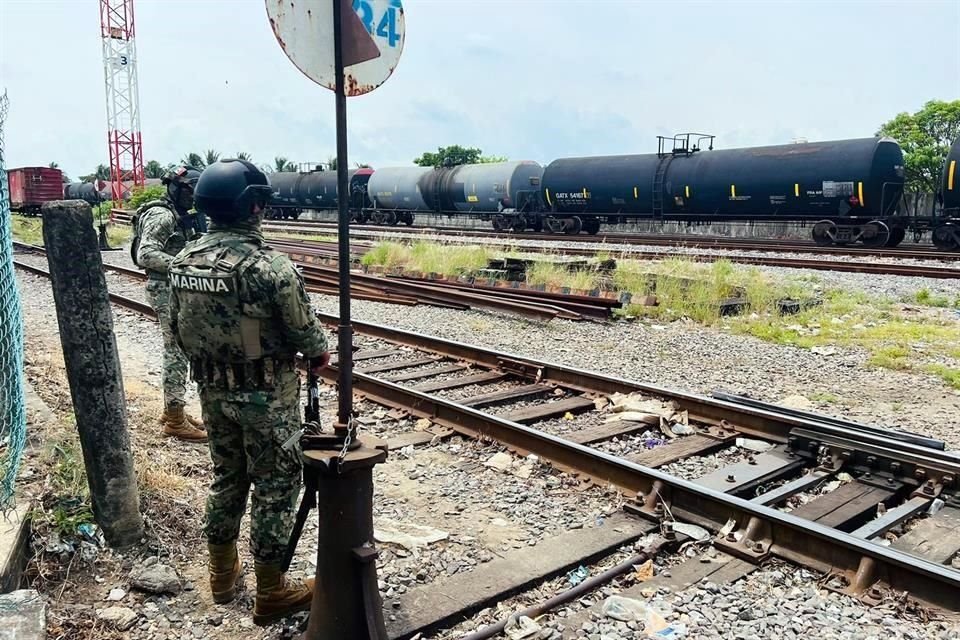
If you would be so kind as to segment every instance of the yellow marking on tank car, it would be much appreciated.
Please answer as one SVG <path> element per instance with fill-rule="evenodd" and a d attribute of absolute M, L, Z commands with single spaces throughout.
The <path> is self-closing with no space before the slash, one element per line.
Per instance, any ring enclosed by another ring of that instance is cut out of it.
<path fill-rule="evenodd" d="M 550 195 L 549 190 L 548 188 L 545 188 L 545 195 L 548 203 L 551 207 L 553 203 L 552 203 Z"/>
<path fill-rule="evenodd" d="M 583 197 L 586 198 L 588 197 L 588 191 L 586 187 L 584 187 L 582 191 Z"/>
<path fill-rule="evenodd" d="M 798 197 L 800 196 L 800 188 L 798 183 L 795 183 L 794 187 L 795 196 Z"/>
<path fill-rule="evenodd" d="M 633 194 L 635 199 L 638 199 L 638 188 L 635 186 L 633 189 Z"/>
<path fill-rule="evenodd" d="M 475 195 L 468 195 L 467 197 L 467 201 L 470 202 L 478 202 L 478 197 Z"/>
<path fill-rule="evenodd" d="M 732 198 L 736 198 L 736 189 L 734 184 L 731 184 L 730 189 L 730 194 Z"/>
<path fill-rule="evenodd" d="M 685 196 L 686 198 L 690 198 L 690 189 L 689 185 L 686 185 L 685 188 Z"/>
<path fill-rule="evenodd" d="M 949 191 L 954 189 L 954 178 L 956 169 L 957 161 L 955 160 L 951 160 L 950 166 L 948 174 L 948 183 L 947 187 Z"/>
<path fill-rule="evenodd" d="M 860 206 L 865 206 L 865 203 L 863 195 L 863 183 L 859 181 L 858 186 L 858 194 Z"/>

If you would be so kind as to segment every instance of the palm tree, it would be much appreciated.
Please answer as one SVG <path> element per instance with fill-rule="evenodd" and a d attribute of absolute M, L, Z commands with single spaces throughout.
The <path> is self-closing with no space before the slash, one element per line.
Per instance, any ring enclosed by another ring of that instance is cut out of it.
<path fill-rule="evenodd" d="M 151 160 L 144 166 L 144 174 L 146 178 L 156 179 L 161 178 L 165 175 L 166 171 L 162 165 L 157 160 Z"/>
<path fill-rule="evenodd" d="M 208 166 L 217 162 L 220 156 L 219 152 L 212 149 L 208 149 L 205 154 L 205 161 Z"/>
<path fill-rule="evenodd" d="M 58 168 L 59 166 L 57 162 L 50 162 L 48 166 L 49 168 L 54 169 Z"/>
<path fill-rule="evenodd" d="M 252 158 L 250 154 L 245 152 L 238 152 L 236 155 L 236 159 L 243 160 L 248 162 L 252 162 Z"/>
<path fill-rule="evenodd" d="M 98 164 L 94 174 L 97 180 L 110 180 L 110 168 L 106 165 L 102 164 Z"/>
<path fill-rule="evenodd" d="M 206 165 L 203 158 L 199 153 L 191 152 L 182 158 L 181 163 L 185 165 L 190 166 L 201 169 L 205 167 Z"/>
<path fill-rule="evenodd" d="M 327 163 L 329 170 L 336 171 L 338 166 L 338 160 L 336 156 L 329 156 Z"/>
<path fill-rule="evenodd" d="M 286 158 L 282 156 L 277 156 L 274 160 L 274 171 L 279 172 L 292 171 L 294 167 L 293 163 Z"/>

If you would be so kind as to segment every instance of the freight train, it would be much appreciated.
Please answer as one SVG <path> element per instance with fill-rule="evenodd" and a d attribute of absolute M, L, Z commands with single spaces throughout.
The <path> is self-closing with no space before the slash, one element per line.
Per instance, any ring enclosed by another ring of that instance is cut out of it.
<path fill-rule="evenodd" d="M 112 200 L 112 183 L 99 180 L 92 182 L 76 182 L 64 184 L 61 170 L 44 167 L 23 167 L 6 170 L 10 186 L 11 210 L 29 216 L 39 214 L 42 206 L 45 202 L 63 199 L 78 199 L 83 200 L 94 206 Z M 133 186 L 133 182 L 124 182 L 122 192 L 124 201 L 130 197 Z M 145 179 L 145 187 L 161 183 L 161 179 Z"/>
<path fill-rule="evenodd" d="M 441 167 L 395 167 L 351 171 L 350 178 L 352 220 L 412 224 L 415 213 L 473 215 L 489 220 L 497 231 L 505 229 L 597 234 L 603 224 L 619 224 L 633 219 L 706 223 L 714 221 L 772 221 L 810 224 L 814 241 L 821 245 L 860 243 L 874 247 L 899 245 L 909 231 L 917 238 L 930 231 L 934 245 L 943 250 L 959 250 L 957 200 L 960 179 L 955 142 L 944 170 L 940 211 L 924 216 L 907 216 L 903 205 L 904 159 L 898 143 L 888 138 L 871 138 L 721 150 L 713 150 L 713 135 L 689 133 L 658 138 L 658 152 L 652 154 L 560 158 L 544 166 L 528 161 Z M 303 211 L 336 208 L 336 172 L 330 171 L 273 174 L 274 197 L 269 217 L 296 217 Z"/>

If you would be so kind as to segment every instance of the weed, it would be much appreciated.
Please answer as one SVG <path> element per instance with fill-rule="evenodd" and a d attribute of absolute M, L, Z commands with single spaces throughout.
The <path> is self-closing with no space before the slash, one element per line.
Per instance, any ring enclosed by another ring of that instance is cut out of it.
<path fill-rule="evenodd" d="M 951 301 L 950 297 L 945 295 L 936 295 L 930 292 L 930 290 L 924 287 L 919 290 L 914 294 L 913 301 L 921 305 L 942 308 L 947 308 L 955 306 L 960 307 L 960 296 L 955 301 Z"/>
<path fill-rule="evenodd" d="M 391 267 L 400 266 L 408 262 L 410 257 L 410 250 L 407 246 L 400 243 L 392 242 L 380 242 L 363 256 L 361 263 L 367 266 L 378 266 Z"/>
<path fill-rule="evenodd" d="M 40 218 L 30 217 L 32 218 L 16 215 L 11 215 L 12 229 L 12 234 L 15 239 L 24 243 L 36 245 L 43 245 L 42 222 Z"/>
<path fill-rule="evenodd" d="M 827 404 L 833 404 L 839 402 L 839 397 L 832 393 L 828 392 L 815 392 L 810 395 L 810 399 L 816 402 Z"/>
<path fill-rule="evenodd" d="M 879 367 L 896 370 L 906 370 L 910 368 L 907 358 L 910 353 L 908 349 L 901 345 L 890 345 L 873 350 L 872 354 L 867 362 L 869 365 Z"/>
<path fill-rule="evenodd" d="M 956 389 L 960 389 L 960 368 L 953 368 L 937 363 L 925 365 L 924 370 L 939 377 L 952 387 Z"/>
<path fill-rule="evenodd" d="M 593 290 L 599 287 L 600 278 L 596 272 L 588 270 L 571 271 L 562 264 L 550 262 L 537 262 L 527 268 L 526 273 L 526 280 L 528 284 L 536 286 L 541 285 L 567 287 L 577 290 Z"/>

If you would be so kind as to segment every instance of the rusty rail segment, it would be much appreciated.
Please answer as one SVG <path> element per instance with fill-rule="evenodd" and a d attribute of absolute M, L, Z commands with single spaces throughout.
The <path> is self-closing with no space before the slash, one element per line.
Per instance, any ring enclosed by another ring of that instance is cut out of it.
<path fill-rule="evenodd" d="M 602 244 L 600 248 L 568 247 L 559 248 L 538 246 L 518 246 L 518 250 L 531 253 L 560 253 L 582 256 L 595 256 L 599 254 L 612 254 L 637 260 L 648 259 L 682 258 L 699 262 L 712 262 L 721 260 L 750 265 L 805 269 L 935 278 L 942 279 L 960 279 L 960 268 L 933 266 L 827 260 L 818 260 L 811 258 L 785 258 L 781 257 L 732 255 L 724 253 L 679 253 L 672 251 L 645 251 L 629 249 L 618 245 L 627 242 L 603 244 L 603 240 L 610 237 L 572 236 L 557 237 L 560 242 L 578 242 L 588 237 L 594 238 L 591 243 Z M 459 234 L 443 241 L 469 243 L 463 238 L 476 237 L 488 237 L 503 240 L 503 245 L 509 245 L 512 239 L 528 239 L 513 235 L 507 236 L 492 234 Z M 956 254 L 944 254 L 935 257 L 942 260 L 953 260 L 960 259 Z M 908 252 L 894 257 L 915 259 L 919 257 Z M 867 250 L 852 255 L 875 256 Z M 551 240 L 551 237 L 535 237 L 536 240 Z M 644 240 L 636 244 L 650 244 Z M 409 229 L 400 233 L 409 233 Z"/>
<path fill-rule="evenodd" d="M 151 306 L 147 303 L 110 292 L 112 293 L 108 293 L 110 300 L 120 306 L 156 320 L 156 315 Z M 14 264 L 15 268 L 49 279 L 50 275 L 49 271 L 45 269 L 14 260 Z M 116 269 L 127 271 L 121 267 Z M 110 265 L 104 265 L 105 267 L 110 268 Z"/>
<path fill-rule="evenodd" d="M 641 392 L 673 400 L 695 420 L 719 426 L 721 439 L 735 433 L 754 434 L 768 440 L 787 443 L 790 458 L 782 468 L 798 469 L 805 461 L 818 465 L 813 472 L 750 500 L 674 476 L 467 406 L 418 391 L 362 371 L 354 371 L 354 388 L 376 402 L 400 408 L 467 436 L 492 438 L 517 451 L 534 453 L 557 466 L 616 486 L 638 497 L 629 510 L 656 521 L 667 515 L 729 533 L 714 540 L 717 547 L 755 562 L 775 555 L 839 577 L 850 593 L 869 600 L 875 583 L 884 583 L 923 601 L 953 611 L 960 610 L 960 571 L 868 541 L 875 536 L 928 506 L 933 498 L 954 499 L 943 491 L 955 490 L 960 464 L 957 455 L 900 432 L 890 439 L 881 429 L 853 424 L 836 424 L 769 407 L 724 401 L 489 350 L 369 323 L 356 322 L 357 333 L 454 358 L 539 383 L 551 383 L 596 394 Z M 768 506 L 829 476 L 842 468 L 856 469 L 899 488 L 915 488 L 907 501 L 849 534 Z M 337 324 L 336 316 L 323 314 L 322 321 Z M 330 381 L 337 379 L 333 368 L 325 374 Z M 44 270 L 27 267 L 42 276 Z"/>
<path fill-rule="evenodd" d="M 703 236 L 676 234 L 610 232 L 593 235 L 580 234 L 574 235 L 523 232 L 519 233 L 438 225 L 426 227 L 409 227 L 366 225 L 354 225 L 351 229 L 351 235 L 355 230 L 360 235 L 373 235 L 386 232 L 399 234 L 422 235 L 433 233 L 448 233 L 453 236 L 503 239 L 506 243 L 513 240 L 536 240 L 615 245 L 636 244 L 695 248 L 806 253 L 826 255 L 854 255 L 876 257 L 947 260 L 960 260 L 960 253 L 941 252 L 928 245 L 895 248 L 851 246 L 838 246 L 820 247 L 811 242 L 797 240 Z M 271 230 L 295 229 L 301 227 L 316 230 L 332 229 L 331 223 L 312 220 L 266 221 Z"/>

